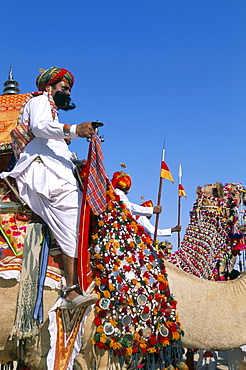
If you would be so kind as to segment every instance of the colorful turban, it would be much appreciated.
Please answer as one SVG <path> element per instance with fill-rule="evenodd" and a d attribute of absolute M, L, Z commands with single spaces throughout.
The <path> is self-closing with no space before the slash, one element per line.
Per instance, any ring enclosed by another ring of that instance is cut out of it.
<path fill-rule="evenodd" d="M 111 181 L 114 188 L 124 189 L 128 189 L 132 186 L 130 185 L 132 184 L 130 175 L 127 174 L 121 171 L 122 172 L 115 172 Z"/>
<path fill-rule="evenodd" d="M 147 207 L 153 207 L 153 203 L 152 200 L 149 200 L 144 202 L 140 205 L 142 206 Z"/>
<path fill-rule="evenodd" d="M 44 91 L 47 85 L 51 85 L 57 83 L 61 81 L 65 81 L 66 82 L 72 87 L 74 83 L 74 77 L 71 72 L 63 68 L 53 67 L 50 68 L 42 72 L 38 77 L 36 81 L 36 85 L 40 91 Z"/>

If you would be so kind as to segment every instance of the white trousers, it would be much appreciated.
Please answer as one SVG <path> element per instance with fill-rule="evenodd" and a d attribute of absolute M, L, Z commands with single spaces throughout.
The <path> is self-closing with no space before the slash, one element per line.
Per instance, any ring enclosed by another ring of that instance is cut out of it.
<path fill-rule="evenodd" d="M 19 191 L 20 197 L 26 202 L 32 211 L 38 215 L 47 223 L 57 242 L 61 248 L 62 252 L 71 257 L 77 258 L 78 231 L 81 200 L 81 192 L 74 179 L 72 171 L 71 172 L 71 181 L 66 181 L 51 169 L 47 167 L 44 163 L 33 161 L 16 179 L 17 184 Z"/>

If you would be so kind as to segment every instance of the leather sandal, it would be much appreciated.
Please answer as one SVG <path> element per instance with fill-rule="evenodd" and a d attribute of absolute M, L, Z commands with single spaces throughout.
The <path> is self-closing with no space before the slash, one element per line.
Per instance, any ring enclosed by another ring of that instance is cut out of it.
<path fill-rule="evenodd" d="M 71 301 L 66 301 L 65 298 L 63 298 L 60 306 L 60 309 L 70 309 L 68 310 L 74 309 L 78 307 L 88 306 L 93 304 L 97 302 L 98 298 L 97 294 L 91 294 L 87 295 L 80 295 L 76 297 Z"/>

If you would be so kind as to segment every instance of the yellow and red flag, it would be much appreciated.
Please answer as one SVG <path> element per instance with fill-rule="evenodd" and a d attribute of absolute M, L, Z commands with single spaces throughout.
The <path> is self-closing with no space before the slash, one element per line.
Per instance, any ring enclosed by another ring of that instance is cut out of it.
<path fill-rule="evenodd" d="M 185 196 L 186 198 L 186 193 L 182 184 L 179 184 L 179 187 L 178 192 L 180 197 Z"/>
<path fill-rule="evenodd" d="M 170 171 L 167 165 L 164 160 L 165 154 L 165 150 L 163 147 L 162 153 L 162 157 L 160 175 L 159 187 L 158 196 L 158 200 L 157 205 L 160 206 L 162 187 L 162 182 L 163 178 L 172 181 L 173 184 L 174 182 L 174 181 Z M 156 219 L 154 235 L 154 244 L 156 243 L 157 231 L 158 228 L 159 214 L 156 214 Z"/>
<path fill-rule="evenodd" d="M 160 177 L 164 178 L 173 182 L 171 183 L 174 183 L 174 181 L 170 171 L 167 165 L 163 159 L 161 163 L 161 168 Z"/>

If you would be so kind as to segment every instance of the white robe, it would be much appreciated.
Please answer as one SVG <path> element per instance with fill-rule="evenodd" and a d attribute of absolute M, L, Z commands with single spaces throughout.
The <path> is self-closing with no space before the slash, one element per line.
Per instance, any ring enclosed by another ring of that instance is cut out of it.
<path fill-rule="evenodd" d="M 131 213 L 132 215 L 147 216 L 152 216 L 153 214 L 153 207 L 146 207 L 135 204 L 129 201 L 129 200 L 125 193 L 121 190 L 117 188 L 115 188 L 115 191 L 118 196 L 119 196 L 121 201 L 125 203 L 127 208 Z"/>
<path fill-rule="evenodd" d="M 138 205 L 131 202 L 129 200 L 125 193 L 121 190 L 117 188 L 115 188 L 116 195 L 117 194 L 120 198 L 120 200 L 126 204 L 126 206 L 131 213 L 139 224 L 144 227 L 145 231 L 150 235 L 154 235 L 155 227 L 152 225 L 147 217 L 149 217 L 153 215 L 153 207 L 147 207 Z M 157 229 L 157 236 L 163 237 L 166 236 L 170 236 L 172 235 L 171 228 L 167 228 L 169 229 Z"/>
<path fill-rule="evenodd" d="M 16 178 L 16 182 L 18 187 L 20 196 L 29 206 L 38 215 L 48 224 L 52 232 L 64 253 L 71 257 L 77 257 L 77 231 L 81 198 L 81 194 L 74 173 L 74 165 L 72 162 L 72 154 L 63 138 L 77 138 L 76 131 L 76 125 L 71 125 L 71 136 L 65 136 L 63 130 L 63 124 L 59 122 L 57 115 L 53 121 L 50 105 L 47 94 L 35 97 L 28 101 L 24 109 L 22 120 L 29 120 L 31 129 L 35 137 L 23 150 L 17 163 L 11 172 L 3 172 L 0 176 L 2 178 L 9 176 Z M 33 160 L 39 156 L 43 162 L 37 162 Z"/>
<path fill-rule="evenodd" d="M 146 232 L 151 235 L 154 235 L 155 230 L 155 226 L 152 225 L 149 219 L 145 216 L 139 216 L 141 217 L 137 218 L 137 222 L 142 226 L 143 226 Z M 166 228 L 168 229 L 157 229 L 157 236 L 160 237 L 165 237 L 170 236 L 172 235 L 171 228 Z"/>

